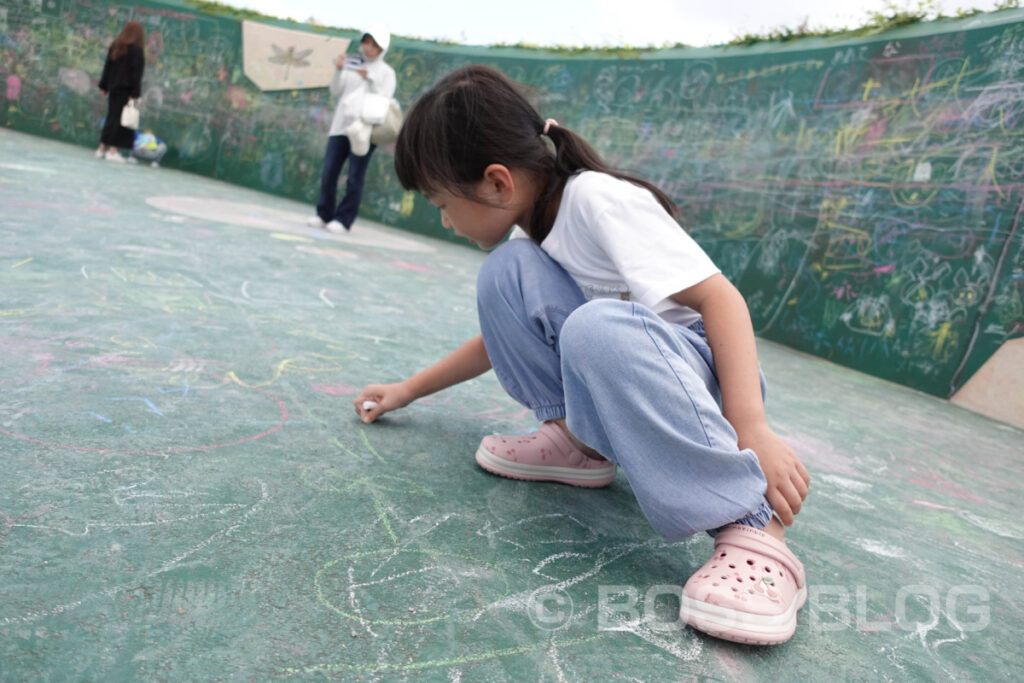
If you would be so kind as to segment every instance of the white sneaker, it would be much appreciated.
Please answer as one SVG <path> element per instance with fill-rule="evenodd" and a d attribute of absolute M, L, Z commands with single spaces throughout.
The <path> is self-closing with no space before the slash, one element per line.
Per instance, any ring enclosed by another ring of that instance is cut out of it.
<path fill-rule="evenodd" d="M 154 161 L 150 163 L 150 166 L 153 168 L 157 168 L 161 165 L 156 161 Z"/>
<path fill-rule="evenodd" d="M 112 161 L 120 163 L 125 163 L 125 158 L 117 152 L 112 150 L 105 153 L 104 159 L 108 161 Z"/>
<path fill-rule="evenodd" d="M 341 222 L 336 220 L 332 220 L 324 226 L 327 231 L 333 233 L 338 233 L 343 232 L 348 230 Z"/>
<path fill-rule="evenodd" d="M 97 148 L 94 154 L 95 158 L 99 159 L 103 159 L 105 155 L 105 151 L 101 148 Z"/>
<path fill-rule="evenodd" d="M 319 216 L 315 215 L 307 219 L 307 225 L 312 228 L 320 229 L 325 227 L 325 223 Z"/>

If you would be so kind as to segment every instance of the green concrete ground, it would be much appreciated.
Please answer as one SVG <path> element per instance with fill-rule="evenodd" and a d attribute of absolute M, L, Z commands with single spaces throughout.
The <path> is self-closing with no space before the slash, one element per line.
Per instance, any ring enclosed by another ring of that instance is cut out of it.
<path fill-rule="evenodd" d="M 303 227 L 310 207 L 175 171 L 97 161 L 89 150 L 0 130 L 0 676 L 1 680 L 609 680 L 990 680 L 1018 678 L 1021 667 L 1019 615 L 1024 607 L 1024 524 L 1019 520 L 1024 433 L 916 392 L 762 341 L 771 420 L 806 463 L 815 481 L 789 541 L 808 569 L 810 596 L 794 638 L 782 647 L 758 648 L 721 642 L 675 624 L 673 586 L 681 585 L 711 551 L 707 536 L 667 545 L 651 532 L 621 475 L 610 488 L 597 491 L 500 479 L 480 471 L 471 457 L 482 434 L 534 429 L 530 415 L 505 396 L 491 374 L 424 400 L 378 424 L 363 426 L 349 407 L 358 386 L 407 377 L 476 332 L 473 279 L 483 253 L 362 221 L 350 235 L 333 236 Z"/>

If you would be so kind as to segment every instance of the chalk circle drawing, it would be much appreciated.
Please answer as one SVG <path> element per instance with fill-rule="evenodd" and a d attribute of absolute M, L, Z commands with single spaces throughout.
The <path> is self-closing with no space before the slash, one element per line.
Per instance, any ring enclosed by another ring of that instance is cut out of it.
<path fill-rule="evenodd" d="M 469 620 L 501 602 L 510 592 L 508 578 L 500 568 L 472 557 L 435 550 L 396 547 L 350 554 L 329 562 L 317 571 L 313 580 L 318 602 L 340 615 L 363 625 L 405 626 L 426 624 L 459 617 Z M 386 493 L 398 493 L 406 497 L 419 496 L 434 497 L 434 493 L 411 479 L 389 475 L 366 476 L 353 478 L 335 469 L 312 466 L 303 468 L 300 475 L 301 482 L 317 490 L 344 493 L 363 493 L 372 498 L 380 520 L 396 543 L 399 539 L 381 504 Z M 377 454 L 364 437 L 364 445 L 373 455 Z M 408 601 L 395 596 L 409 596 Z"/>
<path fill-rule="evenodd" d="M 337 56 L 346 52 L 352 42 L 348 39 L 276 27 L 244 20 L 242 26 L 244 74 L 263 91 L 274 90 L 320 88 L 328 86 L 335 69 L 334 63 Z"/>
<path fill-rule="evenodd" d="M 364 624 L 384 626 L 404 626 L 421 625 L 461 617 L 468 620 L 507 596 L 510 591 L 507 577 L 500 568 L 472 557 L 428 549 L 387 548 L 347 555 L 330 562 L 317 571 L 314 581 L 317 599 L 320 603 L 345 618 Z M 398 596 L 407 596 L 412 600 L 403 600 Z M 364 609 L 375 616 L 366 616 Z"/>
<path fill-rule="evenodd" d="M 404 252 L 434 253 L 437 249 L 423 240 L 402 236 L 401 231 L 378 224 L 360 220 L 351 232 L 336 235 L 306 227 L 308 215 L 247 203 L 203 197 L 173 196 L 155 196 L 147 198 L 147 204 L 159 210 L 200 219 L 278 232 L 288 232 L 305 235 L 312 235 L 325 240 L 336 240 L 352 246 L 371 247 Z"/>
<path fill-rule="evenodd" d="M 89 359 L 76 365 L 52 368 L 40 377 L 38 372 L 17 382 L 23 385 L 18 403 L 0 405 L 0 433 L 14 439 L 47 446 L 83 452 L 164 455 L 211 450 L 258 440 L 280 430 L 289 418 L 287 408 L 281 400 L 264 389 L 242 385 L 212 376 L 201 386 L 186 382 L 174 368 L 151 367 L 122 355 Z M 190 443 L 197 433 L 193 426 L 194 418 L 218 427 L 209 443 Z M 79 434 L 77 443 L 66 443 L 67 434 Z"/>

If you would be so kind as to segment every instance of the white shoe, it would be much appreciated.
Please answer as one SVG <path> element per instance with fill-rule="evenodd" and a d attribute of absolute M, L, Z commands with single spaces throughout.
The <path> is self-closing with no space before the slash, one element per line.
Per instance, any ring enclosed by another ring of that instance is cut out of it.
<path fill-rule="evenodd" d="M 325 222 L 318 216 L 314 215 L 308 219 L 306 223 L 309 227 L 314 228 L 321 229 L 325 227 Z"/>
<path fill-rule="evenodd" d="M 125 163 L 125 158 L 117 152 L 112 150 L 105 153 L 104 159 L 108 161 L 112 161 L 120 163 Z"/>
<path fill-rule="evenodd" d="M 336 220 L 332 220 L 324 226 L 327 231 L 333 233 L 338 233 L 343 232 L 348 230 L 341 222 Z"/>
<path fill-rule="evenodd" d="M 153 168 L 157 168 L 161 165 L 156 161 L 154 161 L 150 163 L 150 166 Z"/>
<path fill-rule="evenodd" d="M 128 157 L 126 160 L 127 163 L 132 164 L 137 164 L 138 160 L 134 157 Z"/>
<path fill-rule="evenodd" d="M 94 154 L 95 158 L 99 159 L 103 159 L 105 155 L 105 151 L 101 148 L 97 148 Z"/>

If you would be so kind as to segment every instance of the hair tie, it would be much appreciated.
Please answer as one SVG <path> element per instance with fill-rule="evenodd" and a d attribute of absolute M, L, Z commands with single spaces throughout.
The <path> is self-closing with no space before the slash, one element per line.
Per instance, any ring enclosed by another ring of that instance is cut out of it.
<path fill-rule="evenodd" d="M 548 135 L 551 126 L 558 126 L 558 122 L 555 119 L 550 118 L 546 119 L 541 135 Z"/>

